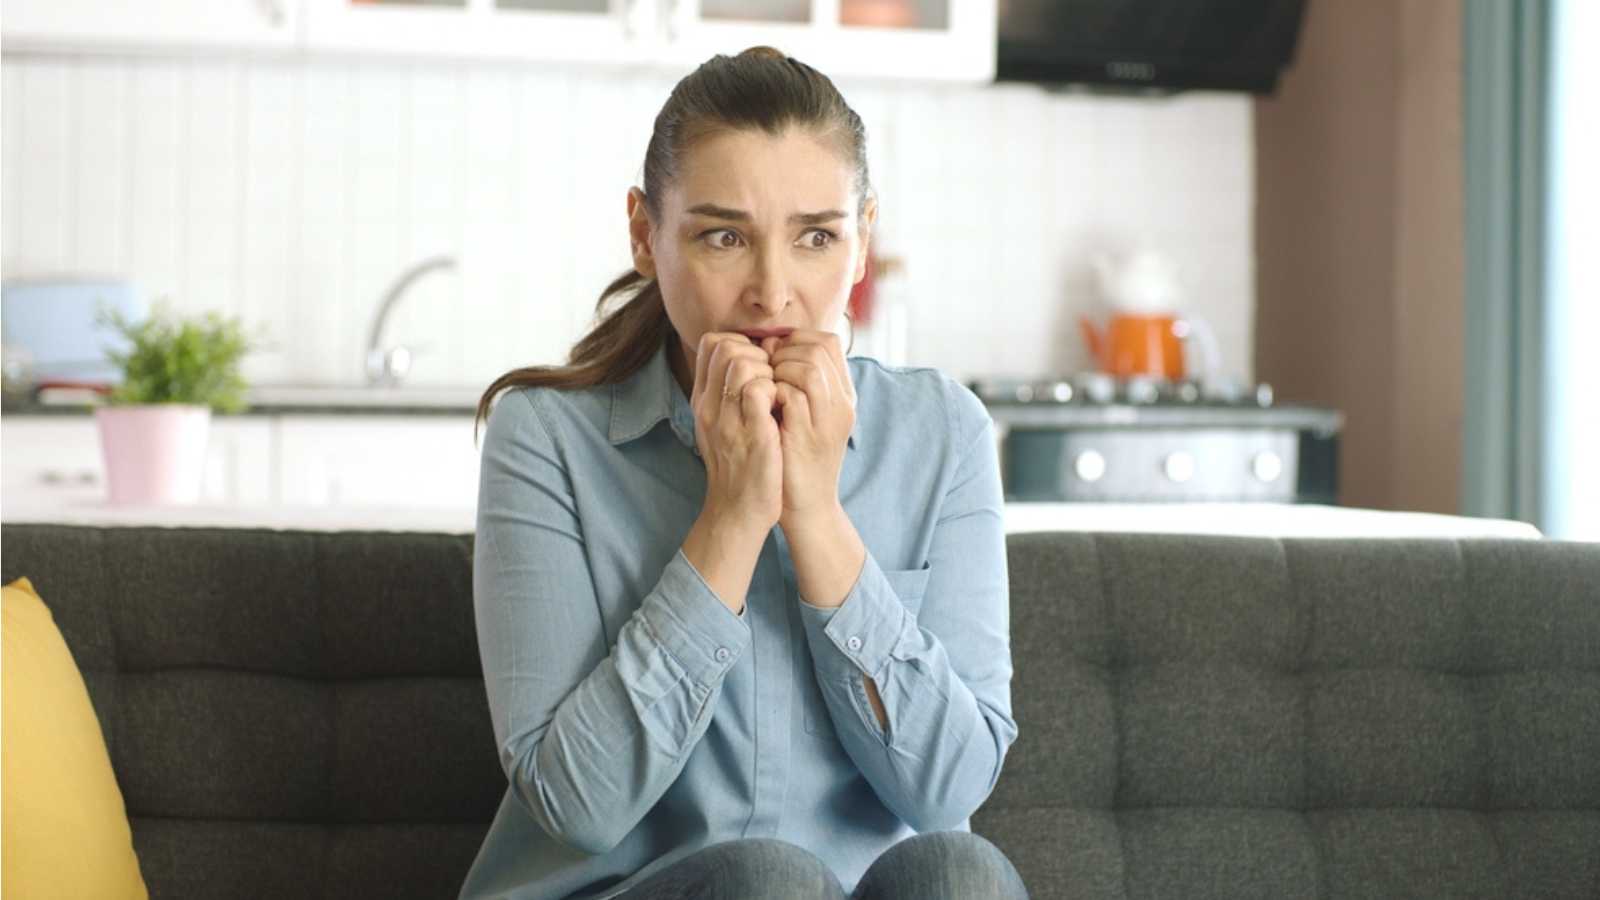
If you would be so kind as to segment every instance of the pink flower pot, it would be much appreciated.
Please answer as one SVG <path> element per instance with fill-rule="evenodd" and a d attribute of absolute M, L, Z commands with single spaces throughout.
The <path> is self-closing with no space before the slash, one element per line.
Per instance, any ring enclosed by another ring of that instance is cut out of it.
<path fill-rule="evenodd" d="M 97 407 L 95 411 L 108 481 L 108 501 L 110 505 L 165 504 L 191 504 L 199 501 L 203 480 L 211 410 L 205 405 L 175 404 L 138 405 Z"/>

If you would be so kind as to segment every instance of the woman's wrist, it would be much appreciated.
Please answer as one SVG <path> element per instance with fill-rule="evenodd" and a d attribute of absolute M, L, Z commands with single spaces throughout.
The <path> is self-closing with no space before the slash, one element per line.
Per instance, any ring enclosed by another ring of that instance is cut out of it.
<path fill-rule="evenodd" d="M 685 556 L 725 605 L 736 614 L 742 612 L 754 568 L 767 535 L 731 517 L 719 515 L 708 509 L 703 511 L 684 540 L 682 547 Z"/>
<path fill-rule="evenodd" d="M 798 591 L 803 602 L 822 608 L 836 608 L 842 605 L 857 581 L 866 559 L 866 548 L 848 515 L 840 504 L 814 518 L 789 520 L 781 523 L 789 547 L 796 576 Z"/>

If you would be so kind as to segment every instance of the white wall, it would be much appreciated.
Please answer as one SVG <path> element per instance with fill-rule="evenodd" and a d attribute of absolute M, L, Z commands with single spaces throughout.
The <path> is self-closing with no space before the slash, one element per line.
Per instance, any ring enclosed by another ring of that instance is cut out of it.
<path fill-rule="evenodd" d="M 587 324 L 600 289 L 629 265 L 623 197 L 639 175 L 650 126 L 676 78 L 572 69 L 382 62 L 9 56 L 2 62 L 3 270 L 7 279 L 67 274 L 126 275 L 183 310 L 217 309 L 269 330 L 277 344 L 247 361 L 246 376 L 260 382 L 361 382 L 366 332 L 382 290 L 405 266 L 429 254 L 456 254 L 464 267 L 420 281 L 390 319 L 390 339 L 425 346 L 409 379 L 414 384 L 482 384 L 512 366 L 559 361 Z M 906 257 L 911 299 L 910 363 L 939 366 L 954 375 L 1069 373 L 1088 366 L 1075 316 L 1102 311 L 1085 264 L 1091 251 L 1149 241 L 1173 254 L 1187 278 L 1193 308 L 1213 323 L 1228 372 L 1250 380 L 1253 307 L 1251 112 L 1243 95 L 1196 94 L 1167 99 L 1121 99 L 1049 94 L 1031 86 L 965 87 L 840 83 L 867 126 L 885 250 Z"/>

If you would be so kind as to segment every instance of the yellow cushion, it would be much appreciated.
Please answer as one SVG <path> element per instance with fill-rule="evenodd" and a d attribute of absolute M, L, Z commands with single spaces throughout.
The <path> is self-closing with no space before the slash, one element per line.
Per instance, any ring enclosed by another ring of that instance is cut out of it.
<path fill-rule="evenodd" d="M 6 897 L 149 898 L 133 847 L 123 799 L 83 679 L 49 611 L 26 577 L 0 588 L 0 706 L 0 755 L 3 831 L 0 835 L 0 892 Z"/>

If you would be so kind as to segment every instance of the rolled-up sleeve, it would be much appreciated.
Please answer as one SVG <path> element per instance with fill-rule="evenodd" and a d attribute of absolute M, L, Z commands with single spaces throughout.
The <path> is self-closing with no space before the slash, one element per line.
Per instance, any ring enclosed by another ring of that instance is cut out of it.
<path fill-rule="evenodd" d="M 925 589 L 921 598 L 901 597 L 870 551 L 855 583 L 838 609 L 825 609 L 800 603 L 817 679 L 844 748 L 886 805 L 917 831 L 949 829 L 965 821 L 991 793 L 1017 729 L 1011 713 L 1010 684 L 1009 597 L 1002 496 L 992 420 L 980 410 L 981 424 L 967 440 L 941 505 L 930 548 Z M 881 728 L 867 695 L 862 675 L 872 678 L 886 713 L 888 729 Z"/>
<path fill-rule="evenodd" d="M 749 623 L 729 610 L 679 549 L 608 648 L 591 577 L 569 469 L 558 444 L 558 431 L 540 412 L 535 391 L 514 390 L 503 395 L 491 411 L 482 448 L 473 573 L 475 615 L 486 689 L 499 757 L 513 791 L 530 814 L 556 839 L 587 854 L 603 853 L 621 841 L 669 787 L 708 726 L 724 677 L 751 643 Z"/>

